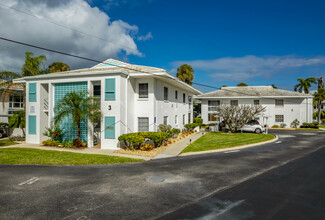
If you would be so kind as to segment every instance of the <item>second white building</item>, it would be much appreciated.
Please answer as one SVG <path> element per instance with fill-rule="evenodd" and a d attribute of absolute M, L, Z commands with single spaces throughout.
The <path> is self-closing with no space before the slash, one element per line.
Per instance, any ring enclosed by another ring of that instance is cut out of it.
<path fill-rule="evenodd" d="M 312 95 L 278 89 L 275 89 L 271 86 L 244 86 L 240 87 L 222 87 L 221 90 L 211 92 L 195 97 L 195 99 L 201 101 L 201 113 L 204 124 L 214 123 L 222 120 L 218 115 L 216 111 L 217 106 L 224 104 L 229 105 L 261 105 L 266 108 L 265 112 L 255 118 L 261 124 L 269 126 L 285 124 L 287 128 L 296 118 L 301 123 L 305 122 L 310 123 L 312 122 L 313 110 L 313 97 Z"/>

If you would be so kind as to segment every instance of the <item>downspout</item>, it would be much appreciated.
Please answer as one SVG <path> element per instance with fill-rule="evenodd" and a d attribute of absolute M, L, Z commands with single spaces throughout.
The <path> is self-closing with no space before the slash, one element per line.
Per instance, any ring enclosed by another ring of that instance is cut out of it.
<path fill-rule="evenodd" d="M 126 129 L 126 133 L 128 133 L 128 83 L 130 75 L 128 74 L 126 78 L 125 95 L 126 93 L 126 103 L 125 107 L 126 113 L 126 124 L 125 122 Z"/>

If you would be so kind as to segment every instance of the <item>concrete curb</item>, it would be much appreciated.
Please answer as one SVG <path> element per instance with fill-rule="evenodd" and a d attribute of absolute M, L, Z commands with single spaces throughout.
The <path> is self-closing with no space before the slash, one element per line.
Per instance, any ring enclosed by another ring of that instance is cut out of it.
<path fill-rule="evenodd" d="M 213 150 L 202 151 L 194 152 L 189 152 L 180 154 L 179 156 L 188 156 L 204 154 L 214 153 L 218 152 L 222 152 L 236 150 L 248 148 L 262 145 L 270 143 L 272 143 L 278 140 L 278 136 L 277 135 L 273 135 L 276 137 L 274 139 L 263 142 L 256 143 L 252 144 L 245 145 L 234 147 L 225 148 Z"/>

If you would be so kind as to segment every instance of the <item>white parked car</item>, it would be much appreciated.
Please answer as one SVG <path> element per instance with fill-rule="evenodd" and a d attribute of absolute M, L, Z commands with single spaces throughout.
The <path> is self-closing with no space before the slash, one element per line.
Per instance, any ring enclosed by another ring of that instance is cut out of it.
<path fill-rule="evenodd" d="M 265 128 L 258 123 L 257 121 L 253 120 L 247 123 L 240 129 L 241 131 L 252 132 L 259 134 L 263 133 L 264 131 L 265 133 Z"/>

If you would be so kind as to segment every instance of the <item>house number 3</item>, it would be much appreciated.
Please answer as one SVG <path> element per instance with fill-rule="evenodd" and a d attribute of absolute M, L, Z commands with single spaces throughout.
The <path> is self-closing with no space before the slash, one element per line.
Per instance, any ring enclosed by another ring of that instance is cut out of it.
<path fill-rule="evenodd" d="M 108 108 L 108 110 L 111 110 L 111 105 L 109 105 Z"/>

